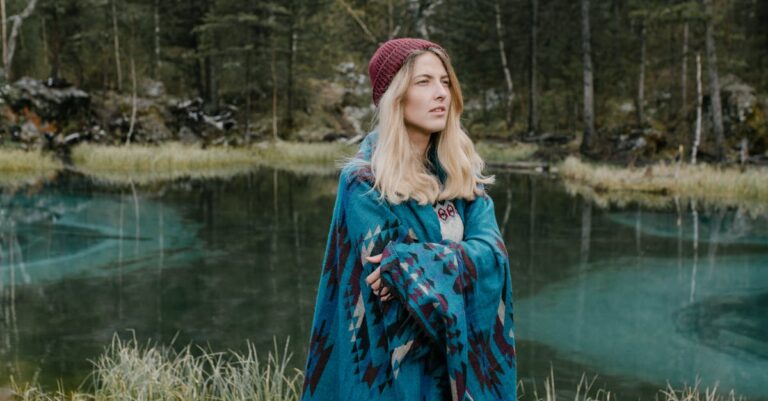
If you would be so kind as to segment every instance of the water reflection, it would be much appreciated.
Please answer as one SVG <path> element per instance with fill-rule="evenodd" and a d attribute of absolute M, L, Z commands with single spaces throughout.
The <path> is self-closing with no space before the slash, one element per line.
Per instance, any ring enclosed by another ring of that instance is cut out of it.
<path fill-rule="evenodd" d="M 671 213 L 638 209 L 632 212 L 608 210 L 602 215 L 606 222 L 619 225 L 612 230 L 612 235 L 622 237 L 621 227 L 631 229 L 637 256 L 609 251 L 590 260 L 591 233 L 594 220 L 590 201 L 582 204 L 580 228 L 580 258 L 573 273 L 562 279 L 555 278 L 532 295 L 517 301 L 518 339 L 545 344 L 555 352 L 553 359 L 566 359 L 608 374 L 630 377 L 639 382 L 680 385 L 701 379 L 704 386 L 718 385 L 720 389 L 735 389 L 742 394 L 758 398 L 768 398 L 768 342 L 765 337 L 768 327 L 768 317 L 764 313 L 768 304 L 768 249 L 754 245 L 766 245 L 765 217 L 749 215 L 740 210 L 711 209 L 703 211 L 694 201 L 687 211 L 680 205 Z M 706 243 L 706 269 L 702 272 L 699 265 L 700 242 Z M 673 255 L 668 252 L 667 238 L 672 239 Z M 689 274 L 680 275 L 683 266 L 688 266 Z M 721 248 L 728 246 L 725 255 L 720 255 Z M 690 252 L 683 249 L 686 243 L 690 244 Z"/>
<path fill-rule="evenodd" d="M 126 182 L 120 186 L 102 186 L 73 175 L 34 192 L 6 194 L 0 206 L 0 218 L 13 223 L 0 225 L 0 341 L 0 359 L 16 361 L 14 369 L 0 365 L 0 385 L 14 371 L 28 379 L 36 373 L 51 386 L 60 377 L 72 388 L 84 378 L 90 369 L 87 359 L 96 357 L 114 334 L 134 330 L 139 338 L 165 342 L 208 344 L 214 349 L 243 349 L 246 339 L 267 350 L 274 338 L 290 337 L 297 368 L 303 361 L 337 184 L 336 176 L 308 176 L 270 170 L 257 170 L 230 179 L 178 180 L 148 187 Z M 766 379 L 753 373 L 765 367 L 764 316 L 768 270 L 758 268 L 768 261 L 766 217 L 737 209 L 720 211 L 678 199 L 666 212 L 631 204 L 605 209 L 579 196 L 569 196 L 558 182 L 544 176 L 499 174 L 491 190 L 500 227 L 509 250 L 515 293 L 521 379 L 527 383 L 545 377 L 553 365 L 560 390 L 573 388 L 583 372 L 601 375 L 601 385 L 627 398 L 651 398 L 668 382 L 690 381 L 697 374 L 756 397 L 768 398 Z M 15 249 L 13 265 L 9 264 L 10 249 Z"/>

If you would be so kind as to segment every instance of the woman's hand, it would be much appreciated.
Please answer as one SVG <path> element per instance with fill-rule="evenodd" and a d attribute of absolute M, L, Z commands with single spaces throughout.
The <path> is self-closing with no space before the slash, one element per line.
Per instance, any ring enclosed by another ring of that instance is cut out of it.
<path fill-rule="evenodd" d="M 380 297 L 381 301 L 387 301 L 393 298 L 388 287 L 384 287 L 381 279 L 380 272 L 380 265 L 372 273 L 366 277 L 365 281 L 372 289 L 375 294 Z M 381 254 L 378 255 L 365 257 L 371 263 L 377 264 L 381 262 L 382 256 Z"/>

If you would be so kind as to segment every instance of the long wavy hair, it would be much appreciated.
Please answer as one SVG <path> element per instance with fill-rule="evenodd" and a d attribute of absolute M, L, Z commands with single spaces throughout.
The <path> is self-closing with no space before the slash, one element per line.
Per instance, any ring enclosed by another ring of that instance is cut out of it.
<path fill-rule="evenodd" d="M 373 188 L 379 191 L 381 198 L 395 205 L 412 198 L 420 204 L 431 204 L 439 200 L 461 198 L 472 200 L 483 192 L 479 184 L 489 185 L 495 183 L 495 177 L 482 175 L 485 164 L 461 125 L 460 117 L 464 107 L 461 89 L 454 70 L 446 53 L 437 47 L 411 53 L 381 98 L 373 120 L 374 129 L 378 132 L 378 140 L 373 150 L 369 164 L 374 180 Z M 428 147 L 436 146 L 437 161 L 445 174 L 445 181 L 442 186 L 438 178 L 428 170 L 428 161 L 413 147 L 407 132 L 404 117 L 405 96 L 411 82 L 416 58 L 427 52 L 431 52 L 441 59 L 450 80 L 451 101 L 448 107 L 446 127 L 441 131 L 433 133 Z"/>

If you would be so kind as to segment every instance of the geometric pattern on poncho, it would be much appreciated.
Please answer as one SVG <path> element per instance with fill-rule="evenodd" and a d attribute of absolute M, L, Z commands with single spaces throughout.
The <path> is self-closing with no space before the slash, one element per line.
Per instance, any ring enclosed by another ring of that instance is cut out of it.
<path fill-rule="evenodd" d="M 377 192 L 371 191 L 372 177 L 369 169 L 349 166 L 342 170 L 323 264 L 308 351 L 302 400 L 352 400 L 365 399 L 388 400 L 516 400 L 516 364 L 511 280 L 507 251 L 498 229 L 491 198 L 484 191 L 472 201 L 454 200 L 465 227 L 463 241 L 442 240 L 439 223 L 431 206 L 420 207 L 414 201 L 393 206 L 380 203 Z M 363 281 L 376 267 L 380 267 L 383 282 L 395 297 L 383 303 Z M 368 158 L 376 138 L 373 132 L 362 144 L 358 157 Z M 383 254 L 380 265 L 368 263 L 365 256 Z"/>

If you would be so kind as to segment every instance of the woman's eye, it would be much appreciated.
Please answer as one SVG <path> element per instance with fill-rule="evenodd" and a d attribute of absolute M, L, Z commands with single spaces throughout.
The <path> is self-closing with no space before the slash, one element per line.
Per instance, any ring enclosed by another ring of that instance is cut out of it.
<path fill-rule="evenodd" d="M 443 85 L 448 86 L 450 86 L 450 81 L 442 81 Z"/>
<path fill-rule="evenodd" d="M 417 82 L 417 84 L 422 85 L 427 83 L 429 81 L 423 80 L 421 80 Z"/>

